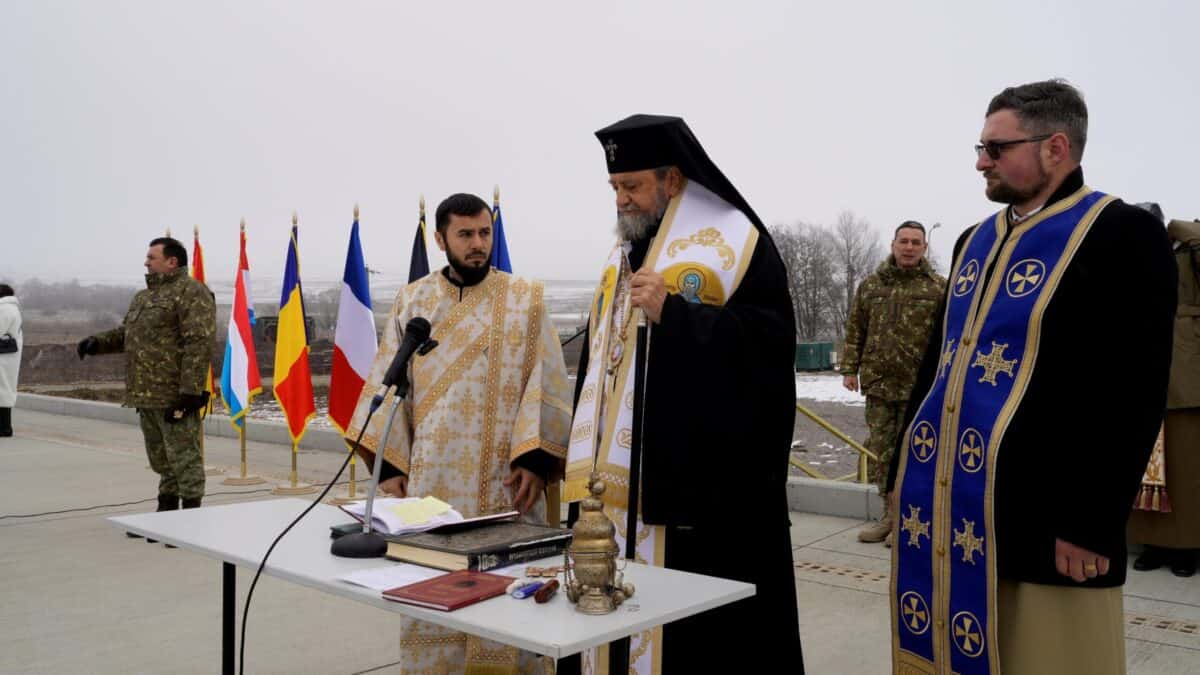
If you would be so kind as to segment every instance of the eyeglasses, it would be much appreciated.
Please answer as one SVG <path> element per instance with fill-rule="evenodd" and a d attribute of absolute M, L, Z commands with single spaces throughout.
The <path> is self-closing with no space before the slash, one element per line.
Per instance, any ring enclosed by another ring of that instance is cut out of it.
<path fill-rule="evenodd" d="M 1054 134 L 1046 134 L 1023 139 L 1000 141 L 988 141 L 974 146 L 977 156 L 981 156 L 985 151 L 991 160 L 999 160 L 1004 150 L 1010 147 L 1021 144 L 1033 142 L 1039 142 L 1050 138 Z"/>

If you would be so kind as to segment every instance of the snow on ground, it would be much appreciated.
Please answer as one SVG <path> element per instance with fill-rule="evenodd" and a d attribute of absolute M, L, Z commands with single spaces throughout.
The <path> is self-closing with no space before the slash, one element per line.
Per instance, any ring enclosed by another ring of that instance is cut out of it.
<path fill-rule="evenodd" d="M 795 379 L 796 387 L 796 397 L 821 401 L 835 402 L 857 406 L 865 406 L 865 398 L 859 393 L 848 391 L 842 385 L 843 377 L 837 374 L 797 374 Z"/>

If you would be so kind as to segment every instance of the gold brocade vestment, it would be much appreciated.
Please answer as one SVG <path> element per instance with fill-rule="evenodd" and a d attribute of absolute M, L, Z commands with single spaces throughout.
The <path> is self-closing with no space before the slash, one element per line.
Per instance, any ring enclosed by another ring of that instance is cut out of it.
<path fill-rule="evenodd" d="M 350 426 L 354 433 L 364 425 L 369 404 L 400 344 L 404 325 L 414 316 L 429 319 L 438 347 L 425 356 L 414 356 L 410 366 L 411 394 L 397 412 L 384 453 L 386 462 L 408 475 L 409 496 L 432 496 L 451 504 L 466 517 L 512 509 L 511 490 L 503 485 L 516 458 L 537 449 L 564 460 L 570 421 L 570 391 L 559 341 L 543 304 L 543 285 L 492 269 L 479 285 L 458 288 L 437 271 L 405 287 L 397 295 L 377 357 Z M 542 660 L 527 652 L 413 620 L 405 620 L 401 635 L 401 666 L 404 673 L 515 673 L 542 672 Z M 391 404 L 390 397 L 371 420 L 362 442 L 362 455 L 372 460 Z M 531 522 L 545 523 L 545 499 L 541 499 L 524 517 Z"/>

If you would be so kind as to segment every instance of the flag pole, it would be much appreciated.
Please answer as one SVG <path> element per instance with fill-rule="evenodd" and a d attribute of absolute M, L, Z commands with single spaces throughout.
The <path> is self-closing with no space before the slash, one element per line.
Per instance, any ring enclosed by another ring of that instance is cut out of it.
<path fill-rule="evenodd" d="M 347 442 L 348 451 L 350 452 L 349 465 L 349 476 L 346 495 L 341 497 L 335 497 L 332 501 L 336 504 L 347 504 L 360 500 L 356 495 L 356 454 L 354 450 L 354 446 Z M 353 210 L 353 222 L 359 221 L 359 205 L 356 203 Z"/>
<path fill-rule="evenodd" d="M 240 452 L 240 476 L 231 476 L 222 481 L 223 485 L 240 486 L 256 485 L 266 483 L 265 479 L 253 474 L 248 474 L 247 464 L 246 437 L 249 419 L 250 401 L 247 400 L 245 409 L 238 425 Z M 240 231 L 241 241 L 244 241 L 245 225 L 245 220 L 243 217 L 240 222 Z M 236 274 L 241 275 L 240 263 Z"/>
<path fill-rule="evenodd" d="M 205 442 L 206 438 L 205 423 L 207 416 L 213 409 L 212 395 L 216 392 L 210 391 L 210 398 L 203 415 L 200 416 L 200 428 L 199 443 L 201 462 L 206 476 L 212 476 L 223 475 L 224 471 L 218 468 L 206 464 L 206 455 Z M 194 243 L 198 246 L 199 228 L 198 224 L 194 224 L 193 230 L 194 236 Z M 192 262 L 194 272 L 199 262 L 194 259 Z M 211 353 L 209 359 L 209 374 L 211 374 Z M 206 278 L 201 282 L 206 284 Z"/>
<path fill-rule="evenodd" d="M 296 495 L 309 494 L 317 491 L 316 486 L 308 483 L 302 483 L 298 481 L 298 455 L 299 441 L 293 438 L 291 445 L 291 468 L 289 482 L 277 484 L 270 492 L 276 495 Z M 293 211 L 289 236 L 298 228 L 298 213 Z M 296 250 L 297 279 L 299 279 L 299 257 L 298 250 Z M 278 380 L 279 372 L 274 372 L 272 386 L 274 387 Z M 301 317 L 302 323 L 306 317 L 301 311 Z M 303 307 L 302 292 L 301 293 L 301 307 Z M 308 359 L 307 350 L 303 358 Z"/>

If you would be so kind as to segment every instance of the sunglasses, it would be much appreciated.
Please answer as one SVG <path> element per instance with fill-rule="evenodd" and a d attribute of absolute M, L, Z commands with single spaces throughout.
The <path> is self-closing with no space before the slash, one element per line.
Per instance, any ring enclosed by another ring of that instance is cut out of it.
<path fill-rule="evenodd" d="M 1004 150 L 1013 146 L 1026 143 L 1043 141 L 1050 138 L 1054 134 L 1046 134 L 1023 139 L 1000 141 L 988 141 L 974 146 L 977 156 L 981 156 L 985 151 L 991 160 L 999 160 Z"/>

